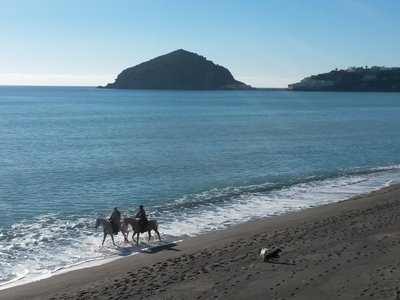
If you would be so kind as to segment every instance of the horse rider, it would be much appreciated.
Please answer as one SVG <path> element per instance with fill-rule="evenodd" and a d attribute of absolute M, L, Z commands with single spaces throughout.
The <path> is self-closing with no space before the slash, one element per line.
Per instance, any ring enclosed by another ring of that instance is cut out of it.
<path fill-rule="evenodd" d="M 145 211 L 142 204 L 141 206 L 140 204 L 139 209 L 139 210 L 135 217 L 135 218 L 139 218 L 139 222 L 141 234 L 145 232 L 148 225 L 148 220 Z"/>
<path fill-rule="evenodd" d="M 121 213 L 118 211 L 117 207 L 115 207 L 109 220 L 113 228 L 113 231 L 114 235 L 117 235 L 120 229 L 121 224 L 120 221 L 121 217 Z"/>

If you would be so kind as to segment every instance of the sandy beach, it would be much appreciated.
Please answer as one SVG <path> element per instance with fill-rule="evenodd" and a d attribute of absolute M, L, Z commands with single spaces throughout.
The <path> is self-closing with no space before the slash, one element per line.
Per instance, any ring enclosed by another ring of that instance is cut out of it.
<path fill-rule="evenodd" d="M 400 299 L 400 185 L 395 185 L 344 201 L 241 225 L 225 230 L 199 236 L 168 247 L 155 249 L 151 252 L 124 258 L 100 266 L 70 272 L 32 283 L 0 291 L 0 299 Z M 280 258 L 264 263 L 259 256 L 259 250 L 265 247 L 272 249 L 282 248 Z"/>

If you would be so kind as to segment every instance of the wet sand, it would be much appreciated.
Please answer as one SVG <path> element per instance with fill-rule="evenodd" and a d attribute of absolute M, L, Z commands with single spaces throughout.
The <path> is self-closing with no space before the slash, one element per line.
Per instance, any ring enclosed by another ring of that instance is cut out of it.
<path fill-rule="evenodd" d="M 146 253 L 120 259 L 104 265 L 70 272 L 32 283 L 0 291 L 0 299 L 400 299 L 400 185 L 394 185 L 384 189 L 344 201 L 245 224 L 226 230 L 210 233 L 186 240 L 181 243 L 158 248 Z M 282 249 L 280 258 L 264 263 L 259 256 L 259 250 L 264 247 Z"/>

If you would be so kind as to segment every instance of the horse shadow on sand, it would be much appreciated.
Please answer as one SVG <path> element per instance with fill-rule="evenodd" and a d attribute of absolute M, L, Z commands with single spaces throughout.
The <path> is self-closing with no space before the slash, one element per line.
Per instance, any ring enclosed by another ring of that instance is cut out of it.
<path fill-rule="evenodd" d="M 170 243 L 166 242 L 162 244 L 154 246 L 146 244 L 149 246 L 146 248 L 141 250 L 140 253 L 142 253 L 153 254 L 164 250 L 175 251 L 182 251 L 174 247 L 178 245 L 175 243 Z"/>
<path fill-rule="evenodd" d="M 177 243 L 173 243 L 161 241 L 154 245 L 155 244 L 142 243 L 138 245 L 134 242 L 129 242 L 127 243 L 132 245 L 130 246 L 122 246 L 116 245 L 115 249 L 118 253 L 119 256 L 128 256 L 132 254 L 137 253 L 154 254 L 164 250 L 173 251 L 182 251 L 180 250 L 175 248 L 177 245 Z"/>

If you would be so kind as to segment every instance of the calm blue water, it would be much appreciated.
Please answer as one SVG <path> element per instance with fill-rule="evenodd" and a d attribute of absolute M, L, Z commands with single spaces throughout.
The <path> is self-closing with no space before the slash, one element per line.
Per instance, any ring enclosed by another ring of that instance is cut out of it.
<path fill-rule="evenodd" d="M 400 181 L 400 93 L 316 93 L 280 91 L 185 92 L 163 91 L 123 91 L 86 88 L 0 87 L 0 212 L 0 284 L 7 287 L 10 281 L 25 278 L 33 279 L 51 275 L 56 271 L 86 262 L 132 254 L 140 249 L 123 243 L 122 236 L 116 236 L 117 248 L 108 241 L 101 247 L 102 229 L 94 229 L 95 218 L 109 216 L 113 207 L 118 206 L 123 215 L 133 215 L 139 204 L 143 204 L 152 218 L 158 218 L 165 241 L 171 241 L 259 218 L 343 199 Z"/>

